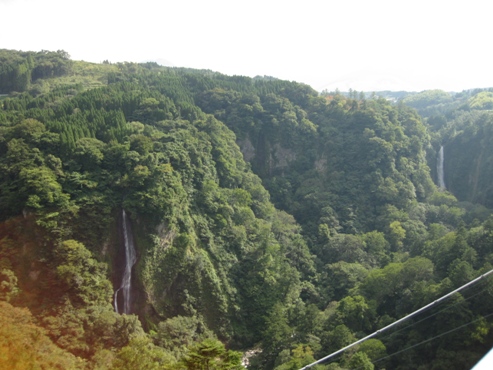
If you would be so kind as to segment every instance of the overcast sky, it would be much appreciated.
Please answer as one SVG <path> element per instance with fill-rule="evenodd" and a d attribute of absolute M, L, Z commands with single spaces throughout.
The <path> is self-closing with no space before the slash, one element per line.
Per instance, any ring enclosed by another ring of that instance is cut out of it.
<path fill-rule="evenodd" d="M 76 60 L 99 62 L 166 60 L 175 66 L 209 69 L 231 75 L 266 75 L 306 83 L 318 90 L 335 88 L 374 91 L 386 89 L 419 91 L 436 88 L 452 91 L 478 87 L 493 87 L 493 54 L 491 40 L 491 17 L 493 6 L 483 0 L 454 1 L 428 0 L 301 0 L 297 1 L 249 0 L 140 0 L 136 1 L 114 0 L 0 0 L 1 29 L 0 48 L 23 50 L 65 50 Z"/>

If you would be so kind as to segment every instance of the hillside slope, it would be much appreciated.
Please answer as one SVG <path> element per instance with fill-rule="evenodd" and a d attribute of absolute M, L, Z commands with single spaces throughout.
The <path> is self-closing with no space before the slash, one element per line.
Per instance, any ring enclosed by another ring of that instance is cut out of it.
<path fill-rule="evenodd" d="M 452 194 L 439 191 L 432 182 L 426 156 L 433 138 L 415 110 L 380 99 L 346 98 L 339 94 L 320 96 L 307 85 L 267 78 L 228 77 L 215 72 L 163 67 L 153 63 L 94 64 L 69 61 L 62 52 L 39 54 L 1 50 L 5 63 L 2 88 L 10 94 L 0 99 L 0 236 L 1 298 L 16 306 L 28 307 L 51 341 L 68 355 L 62 359 L 87 368 L 126 368 L 128 363 L 151 368 L 190 369 L 205 366 L 241 368 L 239 350 L 254 349 L 249 369 L 295 369 L 395 320 L 491 268 L 493 228 L 489 209 L 471 204 L 465 209 Z M 435 312 L 432 325 L 413 325 L 397 337 L 381 337 L 321 368 L 408 368 L 410 362 L 423 368 L 471 365 L 493 344 L 489 303 L 475 292 L 457 296 L 452 304 Z M 131 269 L 129 315 L 114 312 L 119 302 L 129 237 L 136 247 L 136 262 Z M 460 335 L 445 337 L 423 349 L 410 349 L 405 355 L 376 361 L 446 330 L 473 321 Z M 35 73 L 37 65 L 60 59 L 67 68 L 44 76 Z M 477 291 L 490 294 L 488 280 Z"/>

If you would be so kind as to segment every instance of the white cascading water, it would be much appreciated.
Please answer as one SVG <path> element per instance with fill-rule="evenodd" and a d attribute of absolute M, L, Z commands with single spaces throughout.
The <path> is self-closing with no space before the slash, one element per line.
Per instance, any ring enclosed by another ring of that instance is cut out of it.
<path fill-rule="evenodd" d="M 437 168 L 438 184 L 440 188 L 445 189 L 446 189 L 446 187 L 444 179 L 444 147 L 442 146 L 441 145 L 440 149 L 437 162 Z"/>
<path fill-rule="evenodd" d="M 115 291 L 114 298 L 114 306 L 117 313 L 119 312 L 118 305 L 118 293 L 121 289 L 123 297 L 123 307 L 122 314 L 130 314 L 131 292 L 131 276 L 132 268 L 136 261 L 136 256 L 132 232 L 131 231 L 130 223 L 126 214 L 125 210 L 122 210 L 122 219 L 123 233 L 125 253 L 125 268 L 123 273 L 122 282 L 120 288 Z"/>

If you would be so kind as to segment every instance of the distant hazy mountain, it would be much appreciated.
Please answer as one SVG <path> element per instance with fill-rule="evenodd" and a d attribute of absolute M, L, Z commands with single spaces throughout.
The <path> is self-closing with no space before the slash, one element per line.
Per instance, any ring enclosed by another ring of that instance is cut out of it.
<path fill-rule="evenodd" d="M 154 62 L 162 66 L 171 67 L 175 67 L 176 65 L 170 61 L 166 59 L 160 58 L 156 58 L 158 59 L 151 59 L 143 61 L 145 62 Z"/>
<path fill-rule="evenodd" d="M 438 76 L 419 75 L 413 72 L 405 71 L 360 71 L 348 74 L 341 78 L 330 80 L 321 86 L 320 90 L 324 90 L 333 91 L 337 89 L 341 91 L 347 91 L 350 89 L 360 91 L 400 91 L 417 92 L 425 90 L 439 88 L 448 91 L 453 90 L 453 86 L 449 86 L 449 81 L 441 81 Z"/>

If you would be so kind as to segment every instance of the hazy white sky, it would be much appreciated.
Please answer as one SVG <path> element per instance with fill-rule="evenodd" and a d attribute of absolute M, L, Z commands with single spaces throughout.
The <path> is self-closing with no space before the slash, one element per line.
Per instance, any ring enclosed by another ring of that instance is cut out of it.
<path fill-rule="evenodd" d="M 213 70 L 232 75 L 267 75 L 306 83 L 317 89 L 396 90 L 418 90 L 437 88 L 456 91 L 477 87 L 493 87 L 493 53 L 491 49 L 491 17 L 493 6 L 484 0 L 453 1 L 427 0 L 307 0 L 299 1 L 247 0 L 141 0 L 137 1 L 113 0 L 0 0 L 1 29 L 0 34 L 0 48 L 23 50 L 66 50 L 74 59 L 96 62 L 140 61 L 162 59 L 179 66 Z"/>

